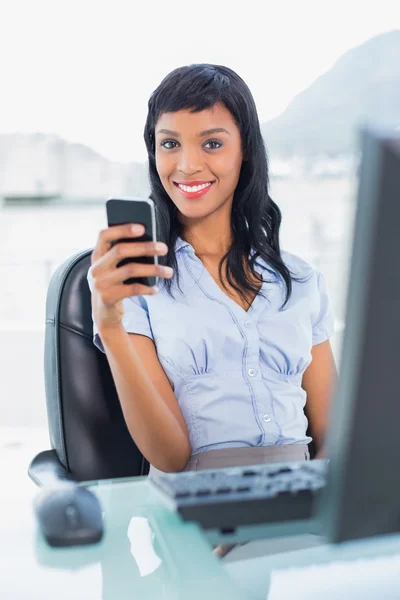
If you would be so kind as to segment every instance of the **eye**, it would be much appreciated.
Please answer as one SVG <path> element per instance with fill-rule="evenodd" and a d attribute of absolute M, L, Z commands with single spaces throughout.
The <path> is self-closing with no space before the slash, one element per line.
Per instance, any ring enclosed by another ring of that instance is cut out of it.
<path fill-rule="evenodd" d="M 223 143 L 218 140 L 209 140 L 203 145 L 208 149 L 213 150 L 218 149 L 223 146 Z M 168 150 L 171 149 L 175 149 L 180 144 L 174 140 L 163 140 L 160 144 L 161 147 L 163 147 Z"/>
<path fill-rule="evenodd" d="M 165 140 L 160 143 L 160 146 L 165 148 L 168 149 L 173 149 L 176 147 L 177 143 L 176 141 L 172 140 Z M 174 146 L 168 146 L 168 144 L 172 144 Z M 175 143 L 175 147 L 174 145 Z"/>
<path fill-rule="evenodd" d="M 217 149 L 223 146 L 222 142 L 221 142 L 217 140 L 210 140 L 206 142 L 205 146 L 210 145 L 211 143 L 212 147 L 211 148 L 207 148 L 212 150 Z"/>

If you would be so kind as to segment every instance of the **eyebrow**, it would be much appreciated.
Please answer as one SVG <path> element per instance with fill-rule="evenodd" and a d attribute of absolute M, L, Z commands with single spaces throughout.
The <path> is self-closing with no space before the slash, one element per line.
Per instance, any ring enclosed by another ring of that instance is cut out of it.
<path fill-rule="evenodd" d="M 204 130 L 198 134 L 198 137 L 203 137 L 218 133 L 225 133 L 229 135 L 230 135 L 229 131 L 224 128 L 214 128 L 212 129 Z M 161 129 L 156 132 L 158 134 L 163 134 L 170 135 L 176 137 L 180 137 L 180 133 L 166 129 Z"/>

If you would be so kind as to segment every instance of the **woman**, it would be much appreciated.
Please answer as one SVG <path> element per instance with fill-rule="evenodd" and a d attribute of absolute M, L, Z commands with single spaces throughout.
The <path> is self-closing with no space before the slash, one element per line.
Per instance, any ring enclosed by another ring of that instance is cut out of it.
<path fill-rule="evenodd" d="M 163 80 L 150 98 L 144 136 L 149 158 L 151 197 L 156 204 L 158 237 L 163 243 L 131 243 L 110 245 L 116 239 L 141 236 L 142 226 L 116 226 L 100 232 L 88 277 L 92 293 L 95 344 L 106 353 L 129 431 L 140 450 L 154 468 L 169 472 L 309 458 L 305 402 L 316 448 L 322 450 L 330 401 L 337 375 L 329 340 L 334 328 L 323 276 L 300 258 L 279 248 L 280 210 L 268 195 L 268 164 L 254 101 L 245 82 L 229 68 L 205 64 L 177 68 Z M 133 264 L 115 268 L 122 257 L 159 255 L 161 266 Z M 159 290 L 141 285 L 122 285 L 126 278 L 152 275 L 160 276 Z"/>

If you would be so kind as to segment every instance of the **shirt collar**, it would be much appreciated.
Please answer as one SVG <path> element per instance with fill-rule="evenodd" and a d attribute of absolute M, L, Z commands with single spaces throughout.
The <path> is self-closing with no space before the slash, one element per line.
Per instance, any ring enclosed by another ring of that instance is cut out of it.
<path fill-rule="evenodd" d="M 175 250 L 176 252 L 182 249 L 191 249 L 194 253 L 194 250 L 192 246 L 187 242 L 181 238 L 179 237 L 178 237 L 175 244 Z"/>
<path fill-rule="evenodd" d="M 268 271 L 274 275 L 276 276 L 276 270 L 270 265 L 262 258 L 259 255 L 255 261 L 255 265 L 259 266 L 263 269 Z M 250 254 L 251 257 L 255 252 L 253 249 Z"/>

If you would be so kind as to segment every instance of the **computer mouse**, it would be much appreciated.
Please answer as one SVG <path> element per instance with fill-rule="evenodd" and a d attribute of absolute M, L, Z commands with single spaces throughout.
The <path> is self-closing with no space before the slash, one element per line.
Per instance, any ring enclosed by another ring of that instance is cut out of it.
<path fill-rule="evenodd" d="M 98 498 L 88 489 L 73 483 L 63 483 L 56 487 L 46 489 L 34 499 L 34 508 L 41 532 L 50 546 L 59 547 L 92 544 L 99 542 L 103 535 L 103 523 L 101 507 Z"/>

